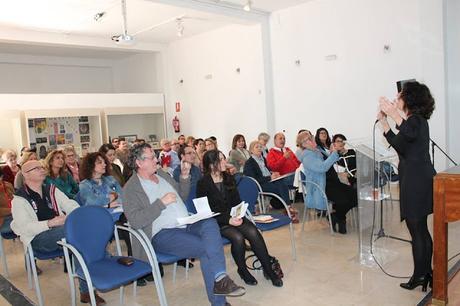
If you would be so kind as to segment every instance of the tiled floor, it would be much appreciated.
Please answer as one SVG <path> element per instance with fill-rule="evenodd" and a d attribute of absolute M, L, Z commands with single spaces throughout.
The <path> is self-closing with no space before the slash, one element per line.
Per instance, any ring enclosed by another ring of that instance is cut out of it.
<path fill-rule="evenodd" d="M 297 261 L 292 261 L 287 228 L 264 234 L 270 253 L 279 259 L 285 275 L 283 288 L 276 288 L 263 278 L 262 272 L 256 274 L 259 284 L 254 287 L 248 287 L 245 297 L 227 299 L 233 305 L 247 306 L 260 305 L 316 305 L 415 305 L 425 297 L 420 288 L 412 291 L 400 289 L 399 284 L 402 280 L 389 277 L 382 273 L 379 268 L 360 265 L 357 260 L 358 246 L 357 230 L 350 227 L 348 235 L 330 234 L 326 222 L 310 221 L 302 233 L 300 225 L 295 225 L 295 232 L 297 247 Z M 186 281 L 183 267 L 179 267 L 176 285 L 172 283 L 172 266 L 166 266 L 164 281 L 169 305 L 185 305 L 196 306 L 209 305 L 205 293 L 198 261 L 190 273 L 190 278 Z M 45 305 L 70 305 L 70 298 L 67 275 L 63 273 L 63 266 L 57 261 L 39 261 L 38 265 L 44 271 L 40 278 Z M 384 238 L 376 241 L 376 247 L 388 249 L 393 255 L 384 267 L 389 273 L 406 276 L 410 275 L 413 269 L 409 244 Z M 35 292 L 28 289 L 22 254 L 22 246 L 19 242 L 6 241 L 5 245 L 10 271 L 10 281 L 32 300 L 36 301 Z M 132 287 L 127 287 L 125 305 L 159 305 L 154 285 L 150 283 L 147 287 L 139 288 L 137 298 L 132 297 Z M 397 209 L 388 208 L 387 212 L 393 219 L 390 234 L 409 238 L 404 224 L 399 223 Z M 450 255 L 460 252 L 460 243 L 457 238 L 460 231 L 460 223 L 450 225 Z M 227 245 L 225 249 L 229 274 L 239 283 L 243 284 L 236 272 L 236 268 Z M 110 305 L 118 305 L 118 290 L 101 294 Z M 452 305 L 460 301 L 460 290 L 451 289 Z M 0 298 L 0 305 L 6 302 Z M 460 285 L 460 280 L 455 282 Z"/>

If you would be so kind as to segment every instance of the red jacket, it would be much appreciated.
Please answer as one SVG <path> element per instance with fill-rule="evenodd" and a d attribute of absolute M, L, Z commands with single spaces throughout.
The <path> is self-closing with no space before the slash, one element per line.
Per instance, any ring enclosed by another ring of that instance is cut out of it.
<path fill-rule="evenodd" d="M 295 154 L 288 147 L 283 148 L 284 152 L 288 151 L 291 152 L 291 156 L 287 159 L 283 156 L 284 153 L 274 148 L 270 149 L 270 150 L 267 156 L 267 163 L 270 170 L 274 172 L 278 172 L 282 175 L 293 172 L 299 167 L 300 163 Z"/>

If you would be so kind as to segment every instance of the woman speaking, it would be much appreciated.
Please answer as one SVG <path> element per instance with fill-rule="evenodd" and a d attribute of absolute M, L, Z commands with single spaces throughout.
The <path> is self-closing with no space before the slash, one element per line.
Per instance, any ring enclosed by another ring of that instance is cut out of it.
<path fill-rule="evenodd" d="M 426 291 L 428 284 L 432 285 L 432 273 L 431 264 L 433 244 L 427 225 L 427 216 L 433 212 L 433 178 L 435 171 L 430 161 L 429 148 L 429 128 L 427 120 L 431 117 L 434 110 L 435 102 L 427 86 L 416 82 L 409 82 L 404 84 L 403 88 L 393 103 L 386 98 L 380 98 L 380 110 L 378 118 L 384 130 L 384 135 L 391 146 L 397 151 L 399 159 L 400 193 L 400 206 L 401 220 L 405 220 L 412 239 L 412 252 L 414 263 L 414 273 L 408 282 L 399 284 L 402 288 L 410 290 L 422 285 L 422 291 Z M 394 120 L 399 133 L 395 134 L 391 129 L 387 120 L 387 116 Z"/>

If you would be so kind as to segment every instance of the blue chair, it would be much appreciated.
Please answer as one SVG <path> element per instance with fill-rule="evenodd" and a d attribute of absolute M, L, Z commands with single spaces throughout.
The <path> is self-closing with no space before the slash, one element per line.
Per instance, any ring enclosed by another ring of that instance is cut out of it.
<path fill-rule="evenodd" d="M 40 306 L 44 306 L 43 298 L 41 292 L 35 261 L 36 259 L 41 260 L 46 260 L 58 258 L 64 256 L 64 252 L 60 249 L 52 252 L 42 252 L 34 251 L 30 243 L 28 246 L 25 246 L 24 254 L 25 254 L 26 271 L 27 273 L 29 288 L 35 287 L 35 289 L 39 305 Z M 33 277 L 33 283 L 31 282 Z"/>
<path fill-rule="evenodd" d="M 133 283 L 136 287 L 136 280 L 141 277 L 152 272 L 156 285 L 162 281 L 159 276 L 158 266 L 154 262 L 148 248 L 143 240 L 138 233 L 126 227 L 114 225 L 112 215 L 104 208 L 96 206 L 85 206 L 74 210 L 67 218 L 64 226 L 65 228 L 66 236 L 59 244 L 63 246 L 67 266 L 71 292 L 72 305 L 75 305 L 75 289 L 74 278 L 85 279 L 87 283 L 92 306 L 96 305 L 94 293 L 94 289 L 104 292 L 120 287 L 120 303 L 123 304 L 123 287 L 128 284 Z M 120 264 L 116 261 L 122 257 L 117 230 L 119 229 L 126 230 L 139 241 L 146 252 L 150 263 L 135 259 L 133 265 L 125 266 Z M 116 239 L 118 256 L 107 256 L 106 248 L 113 234 Z M 161 305 L 167 305 L 163 298 L 164 294 L 158 290 L 159 301 Z M 79 264 L 78 268 L 71 264 L 70 252 Z M 157 285 L 157 290 L 162 288 Z"/>
<path fill-rule="evenodd" d="M 250 213 L 249 216 L 253 222 L 252 216 L 255 212 L 255 206 L 256 202 L 262 203 L 262 207 L 264 207 L 262 202 L 264 196 L 275 198 L 282 203 L 288 215 L 280 214 L 268 214 L 273 218 L 278 220 L 270 223 L 254 223 L 261 232 L 273 230 L 285 226 L 289 225 L 292 253 L 293 259 L 296 260 L 296 251 L 293 227 L 290 210 L 288 206 L 282 198 L 274 193 L 264 192 L 263 191 L 260 185 L 254 178 L 248 176 L 244 176 L 237 180 L 237 186 L 241 199 L 249 204 L 248 209 Z"/>

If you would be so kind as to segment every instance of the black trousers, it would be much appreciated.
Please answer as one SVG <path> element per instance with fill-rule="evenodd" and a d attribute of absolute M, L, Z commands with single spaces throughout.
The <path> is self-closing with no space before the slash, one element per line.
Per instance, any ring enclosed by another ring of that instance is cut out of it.
<path fill-rule="evenodd" d="M 326 194 L 328 199 L 334 203 L 334 207 L 336 214 L 337 220 L 342 221 L 346 221 L 346 215 L 349 210 L 356 206 L 358 202 L 357 195 L 357 191 L 352 186 L 346 185 L 337 180 L 335 181 L 327 180 L 326 187 Z"/>
<path fill-rule="evenodd" d="M 431 263 L 432 259 L 433 245 L 431 236 L 428 230 L 427 223 L 427 216 L 415 219 L 407 219 L 405 220 L 412 239 L 412 252 L 414 263 L 414 271 L 413 276 L 420 277 L 432 272 Z"/>
<path fill-rule="evenodd" d="M 270 258 L 264 239 L 254 224 L 245 218 L 243 218 L 243 224 L 237 227 L 229 225 L 221 228 L 221 234 L 223 236 L 231 241 L 231 252 L 236 264 L 240 270 L 246 270 L 245 253 L 246 249 L 245 240 L 249 241 L 251 248 L 259 260 L 264 270 L 271 276 L 273 273 L 270 262 Z"/>

